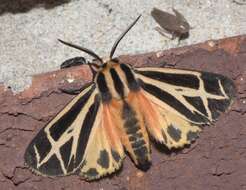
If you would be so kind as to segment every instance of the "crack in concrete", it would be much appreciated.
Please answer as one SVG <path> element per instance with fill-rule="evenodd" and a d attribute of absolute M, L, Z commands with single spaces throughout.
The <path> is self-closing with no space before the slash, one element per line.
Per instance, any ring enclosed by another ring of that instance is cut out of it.
<path fill-rule="evenodd" d="M 5 115 L 14 116 L 12 117 L 24 116 L 32 119 L 36 121 L 38 121 L 45 122 L 44 118 L 37 118 L 33 116 L 23 112 L 15 112 L 15 113 L 7 111 L 8 112 L 0 112 L 0 114 Z"/>
<path fill-rule="evenodd" d="M 214 173 L 211 175 L 219 177 L 226 175 L 227 176 L 232 174 L 232 172 L 220 172 L 218 173 Z"/>
<path fill-rule="evenodd" d="M 6 132 L 6 131 L 13 130 L 22 131 L 26 132 L 30 132 L 31 130 L 31 132 L 35 130 L 30 129 L 18 128 L 14 128 L 10 127 L 5 129 L 1 131 L 0 130 L 0 134 L 2 134 Z"/>
<path fill-rule="evenodd" d="M 33 101 L 38 100 L 44 97 L 46 97 L 46 98 L 54 94 L 56 95 L 57 94 L 62 94 L 62 92 L 58 90 L 48 90 L 46 91 L 45 91 L 41 93 L 40 94 L 40 95 L 33 97 L 30 99 L 24 102 L 22 102 L 22 105 L 26 105 L 32 102 Z"/>
<path fill-rule="evenodd" d="M 7 148 L 13 148 L 5 143 L 0 143 L 0 146 L 3 146 Z"/>
<path fill-rule="evenodd" d="M 12 175 L 10 176 L 5 174 L 5 173 L 0 170 L 0 171 L 2 175 L 6 180 L 11 182 L 14 186 L 18 186 L 23 183 L 24 183 L 30 179 L 32 177 L 28 177 L 24 179 L 16 181 L 14 177 L 15 177 L 16 173 L 16 170 L 19 169 L 28 169 L 25 167 L 18 166 L 16 167 L 15 168 Z"/>

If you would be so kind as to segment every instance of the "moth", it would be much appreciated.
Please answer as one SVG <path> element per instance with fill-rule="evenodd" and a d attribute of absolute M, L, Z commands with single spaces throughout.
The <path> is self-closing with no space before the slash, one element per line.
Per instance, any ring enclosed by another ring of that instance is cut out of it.
<path fill-rule="evenodd" d="M 175 9 L 174 8 L 172 9 L 175 14 L 175 15 L 168 13 L 156 8 L 153 8 L 152 12 L 151 10 L 151 15 L 160 26 L 155 28 L 159 33 L 167 37 L 167 33 L 172 34 L 171 39 L 178 38 L 181 40 L 189 37 L 189 31 L 191 28 L 188 22 L 182 14 L 180 13 Z"/>
<path fill-rule="evenodd" d="M 194 141 L 198 136 L 204 125 L 210 125 L 217 119 L 221 112 L 225 112 L 232 103 L 236 91 L 233 82 L 227 77 L 214 73 L 168 68 L 146 67 L 136 68 L 113 57 L 116 48 L 121 40 L 138 20 L 140 16 L 119 36 L 112 48 L 109 58 L 104 60 L 91 50 L 60 40 L 64 44 L 85 52 L 92 56 L 96 60 L 91 62 L 79 57 L 63 62 L 62 68 L 83 64 L 87 64 L 91 69 L 93 76 L 92 82 L 84 86 L 72 100 L 36 135 L 27 148 L 24 156 L 25 162 L 35 173 L 45 176 L 64 176 L 72 174 L 76 174 L 87 180 L 94 180 L 119 170 L 127 152 L 136 166 L 144 171 L 150 167 L 151 155 L 150 138 L 170 149 L 183 147 Z"/>

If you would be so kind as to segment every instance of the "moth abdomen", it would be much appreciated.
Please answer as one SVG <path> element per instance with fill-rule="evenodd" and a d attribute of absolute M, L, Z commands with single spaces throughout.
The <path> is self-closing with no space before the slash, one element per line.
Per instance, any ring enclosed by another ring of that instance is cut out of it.
<path fill-rule="evenodd" d="M 125 142 L 126 149 L 127 149 L 135 163 L 139 168 L 143 169 L 147 169 L 147 165 L 149 165 L 150 161 L 150 154 L 148 138 L 146 138 L 146 131 L 142 128 L 141 127 L 141 122 L 139 117 L 135 110 L 125 101 L 124 100 L 122 113 L 123 125 L 124 129 L 127 136 L 127 141 L 129 142 Z"/>

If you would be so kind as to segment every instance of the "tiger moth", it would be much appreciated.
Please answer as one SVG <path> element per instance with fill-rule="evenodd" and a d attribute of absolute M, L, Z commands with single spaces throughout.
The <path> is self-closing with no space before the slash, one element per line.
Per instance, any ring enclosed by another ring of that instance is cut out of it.
<path fill-rule="evenodd" d="M 149 168 L 151 161 L 150 139 L 153 139 L 169 149 L 180 148 L 191 143 L 198 137 L 203 125 L 209 125 L 217 119 L 221 112 L 225 112 L 232 104 L 235 93 L 235 88 L 233 82 L 225 76 L 208 72 L 168 68 L 144 67 L 136 68 L 113 57 L 115 51 L 120 41 L 138 20 L 140 15 L 120 36 L 113 46 L 109 58 L 105 60 L 101 58 L 91 50 L 60 40 L 64 44 L 85 52 L 94 57 L 96 61 L 90 62 L 81 57 L 70 59 L 64 62 L 61 67 L 66 68 L 71 66 L 85 64 L 89 65 L 93 75 L 93 80 L 81 89 L 70 93 L 78 94 L 42 129 L 31 142 L 25 152 L 25 162 L 32 171 L 43 176 L 63 176 L 76 174 L 88 181 L 98 179 L 119 170 L 127 152 L 136 166 L 141 169 L 145 170 Z"/>

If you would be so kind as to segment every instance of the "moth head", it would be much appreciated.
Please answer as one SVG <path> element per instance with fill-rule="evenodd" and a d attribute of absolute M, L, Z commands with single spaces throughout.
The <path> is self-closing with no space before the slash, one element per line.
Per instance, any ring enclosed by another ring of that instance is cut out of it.
<path fill-rule="evenodd" d="M 90 67 L 92 70 L 93 71 L 97 70 L 101 67 L 102 67 L 109 62 L 113 60 L 114 60 L 113 56 L 117 47 L 119 43 L 131 28 L 134 26 L 141 16 L 140 14 L 134 21 L 118 38 L 115 42 L 110 52 L 110 53 L 109 57 L 105 58 L 104 59 L 99 56 L 93 51 L 84 47 L 80 46 L 58 39 L 58 41 L 66 45 L 84 52 L 90 55 L 94 58 L 92 62 L 87 62 Z"/>

